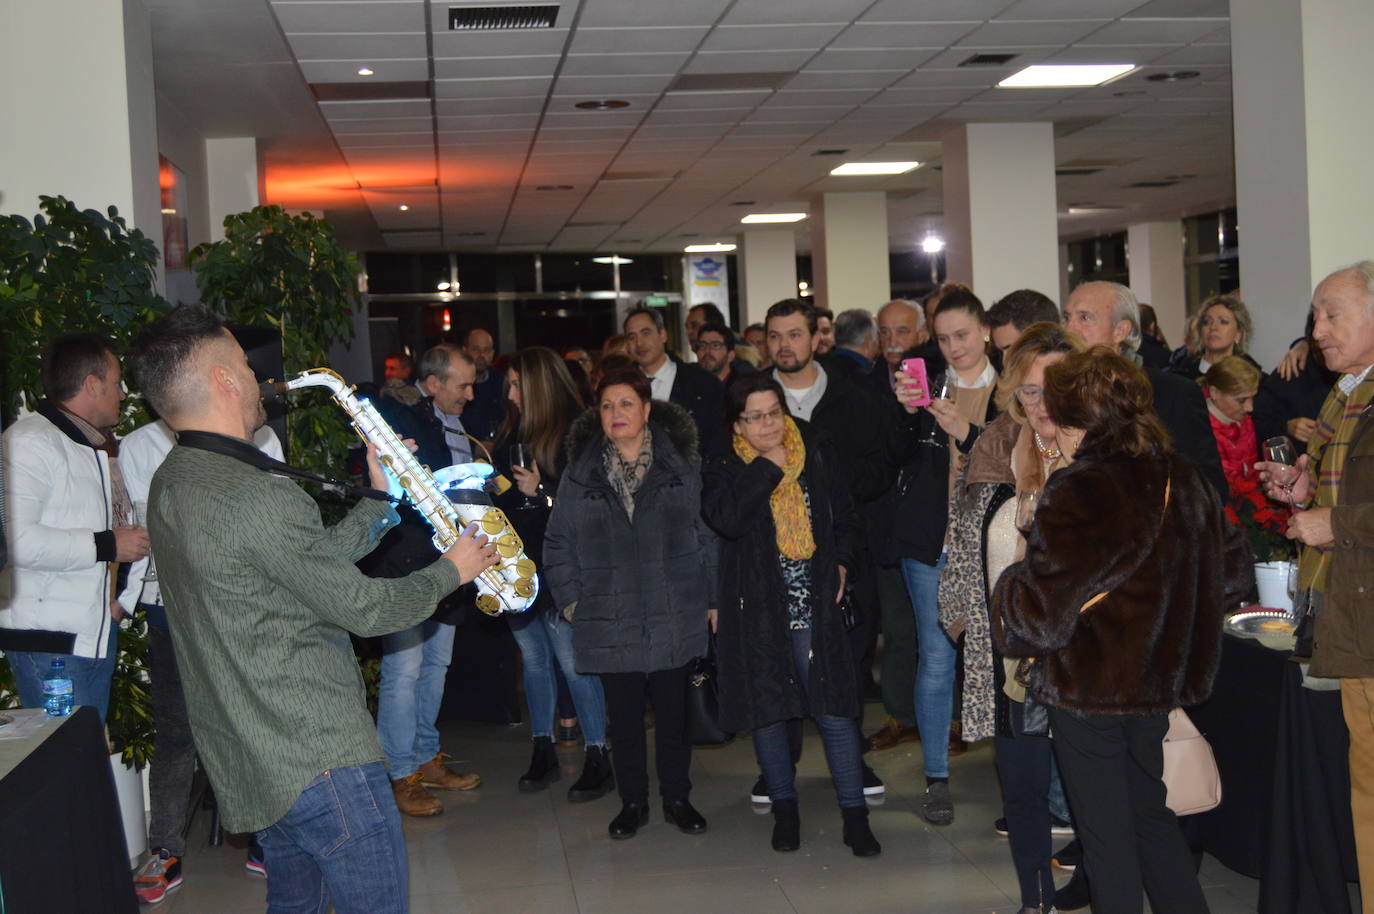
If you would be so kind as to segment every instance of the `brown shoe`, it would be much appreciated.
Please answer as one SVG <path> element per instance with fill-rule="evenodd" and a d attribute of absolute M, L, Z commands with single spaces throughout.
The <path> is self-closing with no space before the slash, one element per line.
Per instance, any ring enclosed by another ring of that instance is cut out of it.
<path fill-rule="evenodd" d="M 417 771 L 406 777 L 392 781 L 393 792 L 398 809 L 403 814 L 416 817 L 434 816 L 443 812 L 443 805 L 422 786 L 422 774 Z"/>
<path fill-rule="evenodd" d="M 445 753 L 439 753 L 436 757 L 420 767 L 417 772 L 421 777 L 421 782 L 424 786 L 457 791 L 465 791 L 474 789 L 481 784 L 480 776 L 475 774 L 450 772 L 443 760 L 453 757 Z"/>
<path fill-rule="evenodd" d="M 903 742 L 914 742 L 919 741 L 919 731 L 915 726 L 903 727 L 894 719 L 889 717 L 883 727 L 868 737 L 868 745 L 871 750 L 877 751 L 890 749 Z"/>

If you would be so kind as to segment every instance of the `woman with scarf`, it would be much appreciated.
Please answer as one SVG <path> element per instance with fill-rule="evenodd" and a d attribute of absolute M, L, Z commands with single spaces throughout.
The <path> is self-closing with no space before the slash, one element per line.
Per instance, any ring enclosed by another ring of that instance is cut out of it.
<path fill-rule="evenodd" d="M 876 856 L 882 849 L 869 828 L 857 726 L 861 703 L 840 603 L 854 556 L 859 523 L 836 450 L 819 432 L 790 418 L 780 384 L 768 374 L 758 373 L 738 379 L 727 392 L 727 430 L 733 434 L 732 452 L 709 461 L 704 475 L 702 516 L 722 538 L 717 657 L 721 726 L 728 730 L 752 730 L 755 748 L 772 800 L 774 850 L 795 851 L 800 845 L 800 819 L 786 721 L 810 715 L 818 725 L 842 814 L 844 843 L 858 856 Z"/>
<path fill-rule="evenodd" d="M 1221 463 L 1231 494 L 1258 484 L 1253 466 L 1260 457 L 1258 439 L 1252 415 L 1261 380 L 1261 373 L 1251 362 L 1236 356 L 1227 356 L 1211 366 L 1199 380 L 1207 403 L 1210 425 L 1216 442 Z"/>

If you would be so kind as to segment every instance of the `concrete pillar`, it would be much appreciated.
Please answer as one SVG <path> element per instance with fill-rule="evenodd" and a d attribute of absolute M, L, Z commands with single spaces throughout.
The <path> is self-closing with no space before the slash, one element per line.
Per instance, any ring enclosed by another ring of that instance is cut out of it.
<path fill-rule="evenodd" d="M 112 204 L 128 222 L 158 241 L 162 238 L 157 148 L 157 128 L 150 17 L 141 0 L 66 0 L 60 3 L 6 2 L 0 27 L 0 122 L 8 126 L 0 132 L 0 209 L 30 218 L 38 211 L 39 195 L 64 195 L 79 207 L 104 211 Z"/>
<path fill-rule="evenodd" d="M 885 192 L 847 192 L 843 193 L 826 193 L 813 198 L 811 208 L 811 226 L 814 302 L 837 313 L 854 308 L 875 310 L 891 298 L 887 202 Z M 792 296 L 796 295 L 794 282 Z"/>
<path fill-rule="evenodd" d="M 1127 230 L 1127 252 L 1130 286 L 1139 301 L 1153 305 L 1164 334 L 1168 340 L 1182 340 L 1186 315 L 1186 296 L 1184 270 L 1183 224 L 1177 220 L 1131 224 Z"/>
<path fill-rule="evenodd" d="M 252 209 L 260 203 L 259 186 L 259 168 L 256 137 L 209 139 L 205 140 L 206 152 L 210 237 L 211 242 L 224 239 L 223 221 L 225 217 Z"/>
<path fill-rule="evenodd" d="M 740 318 L 742 326 L 735 328 L 740 333 L 750 324 L 763 321 L 767 309 L 774 303 L 782 299 L 797 297 L 796 238 L 792 228 L 749 229 L 742 233 L 736 260 L 740 273 L 736 284 L 741 297 Z"/>
<path fill-rule="evenodd" d="M 1367 87 L 1374 82 L 1374 55 L 1369 54 L 1369 37 L 1374 34 L 1374 5 L 1365 0 L 1275 0 L 1263 3 L 1233 3 L 1231 13 L 1234 131 L 1238 217 L 1241 228 L 1241 293 L 1253 316 L 1256 333 L 1249 352 L 1264 366 L 1273 366 L 1291 339 L 1301 333 L 1313 286 L 1334 269 L 1374 255 L 1374 182 L 1368 181 L 1368 150 L 1374 143 L 1374 125 L 1362 114 L 1367 108 Z"/>
<path fill-rule="evenodd" d="M 987 305 L 1011 291 L 1027 287 L 1052 297 L 1060 289 L 1053 130 L 1051 123 L 968 123 L 942 137 L 943 184 L 947 279 L 967 283 Z"/>

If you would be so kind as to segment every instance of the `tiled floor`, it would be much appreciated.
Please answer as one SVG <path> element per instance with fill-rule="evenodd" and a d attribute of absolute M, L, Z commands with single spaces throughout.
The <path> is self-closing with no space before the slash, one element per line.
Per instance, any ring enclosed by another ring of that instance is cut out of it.
<path fill-rule="evenodd" d="M 411 909 L 415 914 L 607 912 L 793 914 L 900 912 L 913 914 L 1014 914 L 1018 909 L 1015 877 L 1006 843 L 990 827 L 1000 812 L 991 745 L 982 743 L 952 762 L 957 821 L 945 829 L 925 825 L 916 812 L 924 780 L 918 777 L 918 743 L 867 756 L 888 785 L 886 801 L 872 809 L 872 826 L 885 851 L 879 858 L 856 860 L 840 842 L 840 823 L 817 734 L 810 727 L 799 776 L 804 840 L 800 852 L 779 855 L 770 849 L 771 817 L 753 812 L 747 794 L 757 773 L 749 740 L 694 754 L 692 800 L 711 823 L 707 834 L 691 837 L 665 826 L 655 805 L 649 825 L 630 841 L 611 841 L 605 827 L 620 807 L 614 794 L 590 804 L 569 805 L 565 792 L 580 768 L 580 750 L 561 750 L 565 777 L 549 790 L 533 795 L 518 794 L 514 783 L 528 762 L 528 735 L 524 727 L 461 724 L 444 726 L 444 749 L 460 759 L 461 770 L 480 772 L 485 784 L 470 794 L 442 793 L 447 812 L 435 818 L 405 821 L 411 869 Z M 158 907 L 159 914 L 235 914 L 265 910 L 265 883 L 244 871 L 245 851 L 231 846 L 205 847 L 206 823 L 203 815 L 194 824 L 181 888 Z M 1213 914 L 1255 912 L 1258 884 L 1207 858 L 1201 873 Z M 869 704 L 867 733 L 881 723 L 881 707 Z"/>

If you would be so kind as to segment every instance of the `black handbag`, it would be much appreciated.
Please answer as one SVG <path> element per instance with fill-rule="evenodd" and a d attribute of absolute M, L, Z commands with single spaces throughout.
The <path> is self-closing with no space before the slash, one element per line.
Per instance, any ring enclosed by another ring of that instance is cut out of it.
<path fill-rule="evenodd" d="M 708 640 L 708 651 L 705 657 L 694 658 L 688 665 L 687 704 L 688 732 L 691 745 L 699 747 L 721 746 L 730 743 L 735 737 L 734 733 L 723 730 L 718 724 L 719 716 L 715 655 L 715 639 L 713 634 Z"/>
<path fill-rule="evenodd" d="M 1049 736 L 1049 727 L 1048 707 L 1037 700 L 1034 693 L 1038 669 L 1032 660 L 1023 659 L 1019 665 L 1014 677 L 1016 681 L 1026 689 L 1023 707 L 1022 735 L 1033 736 Z"/>

